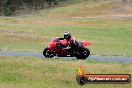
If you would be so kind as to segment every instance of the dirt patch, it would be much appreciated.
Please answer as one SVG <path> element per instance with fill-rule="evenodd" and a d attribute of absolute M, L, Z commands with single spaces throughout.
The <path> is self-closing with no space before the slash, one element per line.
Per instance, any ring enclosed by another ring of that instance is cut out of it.
<path fill-rule="evenodd" d="M 53 20 L 40 20 L 32 22 L 35 24 L 40 24 L 46 26 L 71 26 L 76 24 L 74 23 L 69 21 L 65 21 Z"/>
<path fill-rule="evenodd" d="M 21 31 L 9 30 L 0 30 L 0 33 L 10 35 L 22 36 L 26 36 L 29 37 L 27 36 L 37 35 L 33 32 L 29 32 Z"/>
<path fill-rule="evenodd" d="M 8 30 L 0 30 L 0 34 L 4 34 L 2 35 L 6 37 L 6 38 L 17 39 L 21 38 L 25 38 L 29 39 L 27 38 L 32 39 L 40 39 L 38 40 L 48 38 L 46 36 L 42 36 L 34 32 L 28 32 L 22 31 Z"/>
<path fill-rule="evenodd" d="M 46 19 L 38 20 L 33 22 L 33 24 L 37 24 L 45 26 L 90 26 L 94 25 L 92 26 L 96 25 L 90 22 L 78 21 L 77 21 L 71 18 L 72 19 L 68 18 L 66 20 L 64 19 L 57 19 L 59 20 L 55 19 L 50 19 L 52 20 Z"/>

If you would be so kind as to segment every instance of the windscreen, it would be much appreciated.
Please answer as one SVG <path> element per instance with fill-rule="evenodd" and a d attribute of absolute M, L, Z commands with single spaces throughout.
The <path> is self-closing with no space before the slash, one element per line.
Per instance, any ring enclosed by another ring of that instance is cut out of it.
<path fill-rule="evenodd" d="M 54 37 L 53 42 L 59 42 L 59 38 L 55 38 Z"/>

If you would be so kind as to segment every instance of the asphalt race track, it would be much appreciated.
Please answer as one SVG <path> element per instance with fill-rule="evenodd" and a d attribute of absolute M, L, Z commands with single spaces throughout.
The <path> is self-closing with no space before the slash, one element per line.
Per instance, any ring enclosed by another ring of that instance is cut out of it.
<path fill-rule="evenodd" d="M 105 56 L 95 55 L 91 55 L 85 60 L 91 60 L 105 62 L 124 62 L 129 63 L 127 62 L 132 63 L 132 57 L 120 56 Z M 45 58 L 42 53 L 34 52 L 19 52 L 5 51 L 0 51 L 0 56 L 15 56 L 28 57 L 26 56 L 30 57 Z M 71 59 L 76 60 L 76 58 L 70 57 L 65 57 L 65 59 Z"/>

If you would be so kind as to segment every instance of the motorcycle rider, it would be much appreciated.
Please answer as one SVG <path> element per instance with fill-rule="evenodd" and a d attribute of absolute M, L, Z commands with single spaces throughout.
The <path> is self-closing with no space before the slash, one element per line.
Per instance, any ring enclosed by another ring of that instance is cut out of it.
<path fill-rule="evenodd" d="M 72 37 L 70 32 L 64 32 L 64 39 L 66 39 L 68 43 L 68 46 L 71 47 L 70 50 L 71 53 L 74 54 L 74 51 L 77 50 L 78 50 L 79 46 L 79 44 L 73 36 Z"/>

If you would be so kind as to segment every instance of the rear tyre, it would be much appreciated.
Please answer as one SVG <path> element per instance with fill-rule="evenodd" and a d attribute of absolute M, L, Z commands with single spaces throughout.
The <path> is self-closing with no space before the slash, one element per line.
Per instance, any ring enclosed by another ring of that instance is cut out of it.
<path fill-rule="evenodd" d="M 89 49 L 85 48 L 80 48 L 78 51 L 79 54 L 77 55 L 76 56 L 77 59 L 81 59 L 85 60 L 90 54 L 90 53 Z"/>
<path fill-rule="evenodd" d="M 52 58 L 51 55 L 51 54 L 48 47 L 44 49 L 43 54 L 46 58 Z"/>

